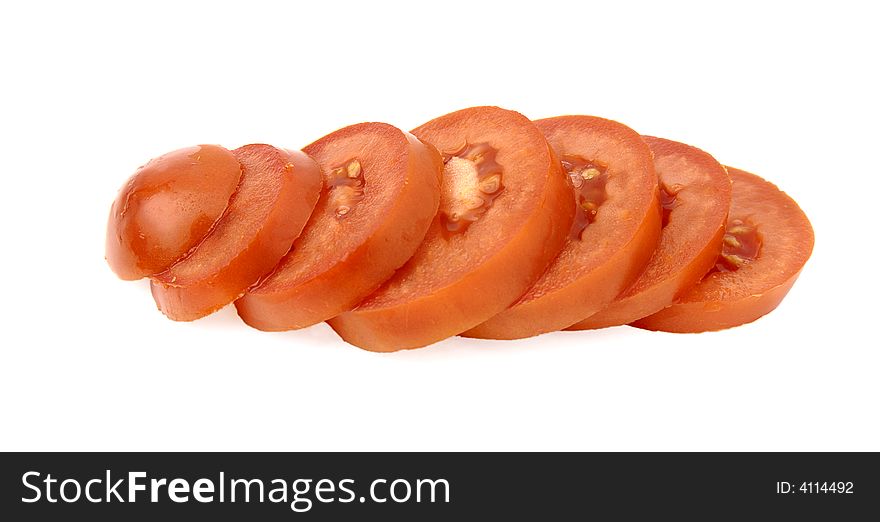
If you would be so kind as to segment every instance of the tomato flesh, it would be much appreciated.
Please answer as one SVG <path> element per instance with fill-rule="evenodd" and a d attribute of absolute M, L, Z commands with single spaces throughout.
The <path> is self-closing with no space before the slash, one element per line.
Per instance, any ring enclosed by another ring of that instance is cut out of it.
<path fill-rule="evenodd" d="M 133 280 L 156 274 L 165 270 L 188 253 L 204 239 L 224 212 L 241 179 L 241 166 L 233 154 L 225 148 L 213 145 L 201 145 L 171 152 L 152 160 L 140 168 L 127 182 L 112 205 L 106 238 L 106 258 L 112 270 L 122 279 Z"/>
<path fill-rule="evenodd" d="M 632 324 L 637 327 L 652 330 L 687 333 L 724 329 L 754 321 L 776 308 L 791 288 L 811 254 L 814 243 L 813 230 L 807 217 L 793 200 L 771 183 L 755 175 L 728 166 L 728 172 L 732 181 L 732 199 L 725 237 L 729 239 L 715 269 L 671 306 Z"/>
<path fill-rule="evenodd" d="M 159 309 L 171 319 L 182 321 L 194 320 L 209 314 L 232 302 L 274 268 L 300 233 L 317 201 L 321 185 L 321 172 L 317 164 L 302 152 L 283 151 L 267 145 L 249 145 L 232 151 L 243 168 L 241 182 L 226 211 L 211 232 L 190 255 L 151 279 L 151 289 Z"/>
<path fill-rule="evenodd" d="M 246 323 L 258 329 L 274 331 L 302 328 L 328 319 L 353 308 L 386 280 L 412 256 L 424 237 L 437 211 L 440 197 L 439 181 L 442 162 L 439 153 L 410 134 L 383 123 L 366 123 L 340 129 L 303 149 L 324 169 L 324 191 L 310 220 L 290 251 L 270 276 L 236 302 L 237 311 Z"/>

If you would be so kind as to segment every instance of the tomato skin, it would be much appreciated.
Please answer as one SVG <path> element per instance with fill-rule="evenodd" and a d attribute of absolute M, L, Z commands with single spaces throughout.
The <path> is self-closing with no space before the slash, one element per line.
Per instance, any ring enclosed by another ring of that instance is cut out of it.
<path fill-rule="evenodd" d="M 300 251 L 303 242 L 331 227 L 348 226 L 332 216 L 333 209 L 326 204 L 329 197 L 325 181 L 325 192 L 305 230 L 288 255 L 271 276 L 236 302 L 237 313 L 248 325 L 264 331 L 279 331 L 302 328 L 327 320 L 351 309 L 376 289 L 410 258 L 422 241 L 437 211 L 439 203 L 439 186 L 442 161 L 439 153 L 410 134 L 385 124 L 367 123 L 344 128 L 321 139 L 303 150 L 319 162 L 327 175 L 332 166 L 347 158 L 339 157 L 338 137 L 359 136 L 372 146 L 361 155 L 385 155 L 391 148 L 406 160 L 405 172 L 398 181 L 389 171 L 376 172 L 377 179 L 367 178 L 364 191 L 374 190 L 375 183 L 400 182 L 379 223 L 368 223 L 374 230 L 361 242 L 351 247 L 337 245 L 333 255 L 342 256 L 329 267 L 291 282 L 284 280 L 286 264 L 296 269 L 315 260 Z M 379 138 L 393 142 L 386 145 Z M 319 218 L 325 212 L 329 217 Z"/>
<path fill-rule="evenodd" d="M 243 167 L 241 186 L 231 201 L 227 211 L 204 241 L 188 256 L 167 270 L 151 278 L 151 291 L 159 309 L 169 318 L 178 321 L 192 321 L 213 313 L 243 295 L 245 291 L 273 269 L 299 235 L 318 199 L 321 185 L 321 171 L 317 164 L 303 153 L 296 151 L 283 151 L 267 145 L 256 144 L 242 147 L 233 152 Z"/>
<path fill-rule="evenodd" d="M 108 223 L 106 242 L 106 259 L 111 268 L 122 280 L 135 280 L 161 272 L 186 255 L 204 239 L 224 212 L 241 178 L 241 167 L 234 155 L 227 149 L 213 145 L 200 145 L 171 152 L 154 159 L 138 169 L 122 188 L 112 206 Z"/>
<path fill-rule="evenodd" d="M 771 183 L 753 174 L 727 166 L 733 185 L 729 223 L 734 220 L 748 218 L 756 224 L 763 243 L 758 257 L 737 271 L 713 271 L 671 306 L 631 324 L 643 329 L 681 333 L 694 333 L 726 329 L 755 321 L 776 308 L 794 284 L 811 254 L 814 244 L 814 234 L 809 220 L 794 200 Z"/>
<path fill-rule="evenodd" d="M 693 147 L 668 140 L 647 136 L 643 138 L 652 150 L 661 185 L 675 192 L 668 215 L 669 224 L 663 228 L 658 246 L 641 276 L 606 308 L 568 328 L 572 330 L 595 329 L 628 324 L 666 308 L 693 286 L 713 267 L 720 252 L 731 198 L 731 183 L 726 169 L 707 153 Z"/>
<path fill-rule="evenodd" d="M 657 178 L 650 150 L 638 133 L 620 123 L 592 116 L 563 116 L 535 121 L 559 156 L 574 155 L 608 165 L 616 179 L 609 182 L 614 192 L 599 209 L 596 221 L 583 230 L 583 240 L 568 239 L 561 252 L 538 281 L 509 308 L 461 335 L 468 337 L 495 339 L 518 339 L 563 329 L 603 308 L 632 283 L 641 273 L 656 247 L 660 232 L 661 219 Z M 569 197 L 573 199 L 570 184 Z M 603 245 L 600 250 L 593 245 Z"/>
<path fill-rule="evenodd" d="M 466 139 L 470 143 L 489 142 L 497 145 L 499 157 L 518 155 L 538 168 L 530 167 L 527 180 L 519 178 L 520 190 L 510 189 L 495 202 L 497 207 L 459 236 L 447 240 L 440 214 L 435 218 L 420 250 L 387 284 L 353 311 L 344 313 L 327 322 L 347 342 L 367 350 L 385 352 L 422 347 L 462 332 L 502 310 L 515 300 L 537 279 L 565 242 L 574 216 L 574 204 L 569 183 L 555 155 L 541 134 L 530 121 L 520 114 L 495 107 L 475 107 L 438 118 L 412 131 L 417 137 L 435 145 L 441 152 L 454 149 Z M 431 268 L 442 273 L 461 260 L 449 256 L 481 259 L 450 280 L 430 287 L 419 273 L 425 259 L 432 259 Z M 505 220 L 498 211 L 513 198 L 529 198 L 521 219 Z M 507 165 L 506 182 L 511 187 L 516 187 L 516 166 Z M 458 244 L 483 246 L 482 252 L 454 250 Z M 499 239 L 499 231 L 490 229 L 502 221 L 506 236 Z M 442 262 L 444 254 L 450 263 Z"/>

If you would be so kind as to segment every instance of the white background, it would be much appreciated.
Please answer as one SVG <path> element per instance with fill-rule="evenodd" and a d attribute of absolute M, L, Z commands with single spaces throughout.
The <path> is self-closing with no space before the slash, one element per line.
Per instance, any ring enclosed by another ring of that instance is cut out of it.
<path fill-rule="evenodd" d="M 859 3 L 762 2 L 726 4 L 542 2 L 470 2 L 390 3 L 277 2 L 4 3 L 0 9 L 2 196 L 2 324 L 0 362 L 0 450 L 880 450 L 877 320 L 878 95 L 876 18 Z M 235 147 L 255 141 L 298 148 L 341 126 L 373 119 L 408 129 L 446 112 L 480 104 L 500 105 L 536 118 L 564 114 L 595 114 L 623 121 L 639 131 L 695 144 L 726 163 L 764 175 L 792 195 L 812 219 L 817 239 L 814 255 L 788 298 L 775 313 L 751 325 L 719 333 L 690 335 L 652 333 L 625 327 L 596 332 L 558 333 L 518 342 L 491 342 L 453 338 L 426 349 L 388 355 L 366 353 L 342 342 L 324 325 L 297 332 L 267 335 L 242 325 L 231 308 L 190 325 L 168 321 L 155 309 L 146 284 L 118 281 L 103 261 L 105 222 L 115 192 L 138 165 L 166 151 L 203 142 Z"/>

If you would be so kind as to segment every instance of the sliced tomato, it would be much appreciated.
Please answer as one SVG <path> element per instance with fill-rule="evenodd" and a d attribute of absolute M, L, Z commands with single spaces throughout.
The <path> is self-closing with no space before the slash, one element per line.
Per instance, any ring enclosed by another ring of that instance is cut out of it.
<path fill-rule="evenodd" d="M 539 280 L 510 307 L 462 335 L 470 337 L 505 339 L 523 338 L 565 328 L 605 307 L 639 276 L 657 245 L 661 222 L 657 178 L 650 149 L 636 132 L 620 123 L 592 116 L 564 116 L 535 122 L 559 156 L 572 181 L 568 197 L 578 202 L 578 216 L 562 251 Z"/>
<path fill-rule="evenodd" d="M 321 168 L 310 158 L 301 152 L 280 150 L 267 145 L 248 145 L 232 151 L 242 168 L 241 181 L 224 214 L 209 234 L 190 254 L 167 270 L 153 277 L 151 283 L 152 294 L 158 306 L 169 318 L 182 321 L 194 320 L 209 314 L 232 302 L 276 266 L 298 236 L 316 204 L 321 188 Z"/>
<path fill-rule="evenodd" d="M 791 198 L 772 184 L 753 174 L 727 167 L 732 183 L 732 200 L 721 253 L 713 270 L 698 284 L 680 298 L 677 303 L 654 314 L 633 323 L 636 327 L 652 330 L 687 333 L 724 329 L 754 321 L 776 308 L 791 288 L 811 254 L 814 242 L 813 230 L 805 214 Z"/>
<path fill-rule="evenodd" d="M 410 258 L 423 239 L 439 205 L 439 182 L 442 163 L 439 153 L 410 134 L 384 123 L 364 123 L 339 130 L 306 147 L 304 151 L 317 161 L 324 171 L 324 193 L 302 234 L 271 276 L 236 302 L 238 313 L 247 324 L 262 330 L 286 330 L 306 327 L 350 310 L 376 289 Z"/>
<path fill-rule="evenodd" d="M 557 159 L 539 129 L 521 114 L 494 107 L 476 107 L 442 116 L 414 130 L 416 136 L 440 149 L 445 162 L 441 187 L 440 209 L 423 242 L 410 261 L 385 284 L 355 309 L 330 320 L 329 324 L 348 342 L 368 350 L 387 351 L 424 346 L 471 328 L 506 308 L 534 283 L 565 242 L 575 212 L 570 187 Z"/>
<path fill-rule="evenodd" d="M 726 169 L 710 155 L 694 147 L 660 138 L 643 137 L 653 152 L 655 165 L 659 178 L 664 218 L 659 243 L 642 275 L 608 307 L 568 328 L 572 330 L 592 329 L 628 324 L 667 307 L 694 285 L 713 267 L 720 252 L 730 203 L 731 183 Z"/>
<path fill-rule="evenodd" d="M 112 270 L 122 279 L 133 280 L 163 272 L 202 241 L 223 213 L 241 178 L 241 166 L 233 154 L 225 148 L 214 145 L 201 145 L 175 151 L 156 158 L 139 168 L 120 191 L 112 206 L 108 224 L 106 244 L 106 258 Z"/>

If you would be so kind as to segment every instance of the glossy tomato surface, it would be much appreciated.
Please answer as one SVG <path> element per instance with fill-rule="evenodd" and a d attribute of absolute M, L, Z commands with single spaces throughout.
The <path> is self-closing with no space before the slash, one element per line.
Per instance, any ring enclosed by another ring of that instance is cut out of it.
<path fill-rule="evenodd" d="M 667 307 L 699 281 L 714 265 L 720 251 L 731 198 L 731 182 L 726 170 L 710 155 L 694 147 L 661 138 L 643 137 L 651 149 L 659 178 L 663 211 L 663 225 L 658 246 L 641 276 L 606 308 L 568 329 L 591 329 L 628 324 Z"/>
<path fill-rule="evenodd" d="M 106 245 L 106 258 L 112 270 L 122 279 L 132 280 L 156 274 L 167 269 L 202 241 L 224 212 L 241 179 L 241 166 L 231 151 L 217 145 L 201 145 L 171 152 L 152 160 L 137 170 L 120 191 L 112 206 L 107 230 Z"/>
<path fill-rule="evenodd" d="M 410 261 L 385 284 L 355 309 L 330 320 L 329 324 L 348 342 L 368 350 L 387 351 L 425 346 L 473 327 L 506 308 L 534 283 L 563 245 L 571 226 L 575 206 L 570 187 L 558 161 L 543 135 L 533 123 L 520 114 L 495 107 L 477 107 L 452 113 L 431 121 L 413 131 L 418 138 L 433 145 L 441 152 L 445 163 L 441 188 L 440 209 L 423 242 Z"/>
<path fill-rule="evenodd" d="M 463 335 L 471 337 L 502 339 L 522 338 L 565 328 L 605 307 L 637 278 L 644 268 L 657 245 L 661 222 L 657 177 L 649 147 L 635 131 L 617 122 L 590 116 L 564 116 L 535 122 L 558 155 L 571 181 L 568 198 L 577 203 L 578 213 L 561 252 L 538 281 L 510 307 Z"/>
<path fill-rule="evenodd" d="M 352 309 L 385 281 L 410 258 L 422 241 L 438 209 L 440 193 L 439 186 L 442 163 L 439 153 L 410 134 L 384 123 L 364 123 L 340 129 L 303 149 L 322 167 L 324 174 L 323 193 L 307 225 L 289 253 L 270 276 L 236 302 L 238 313 L 247 324 L 263 330 L 286 330 L 305 327 L 325 320 Z"/>
<path fill-rule="evenodd" d="M 274 268 L 301 232 L 317 201 L 321 186 L 321 172 L 317 164 L 302 152 L 280 150 L 270 146 L 257 144 L 242 147 L 232 152 L 243 167 L 242 180 L 226 211 L 208 236 L 186 258 L 151 279 L 152 294 L 162 312 L 171 319 L 183 321 L 194 320 L 209 314 L 232 302 Z"/>
<path fill-rule="evenodd" d="M 814 243 L 813 231 L 809 220 L 794 200 L 771 183 L 753 174 L 738 169 L 727 167 L 732 181 L 732 198 L 722 252 L 713 270 L 697 285 L 680 298 L 677 303 L 652 315 L 635 322 L 633 326 L 646 329 L 685 333 L 724 329 L 754 321 L 776 308 L 791 288 L 811 254 Z"/>

